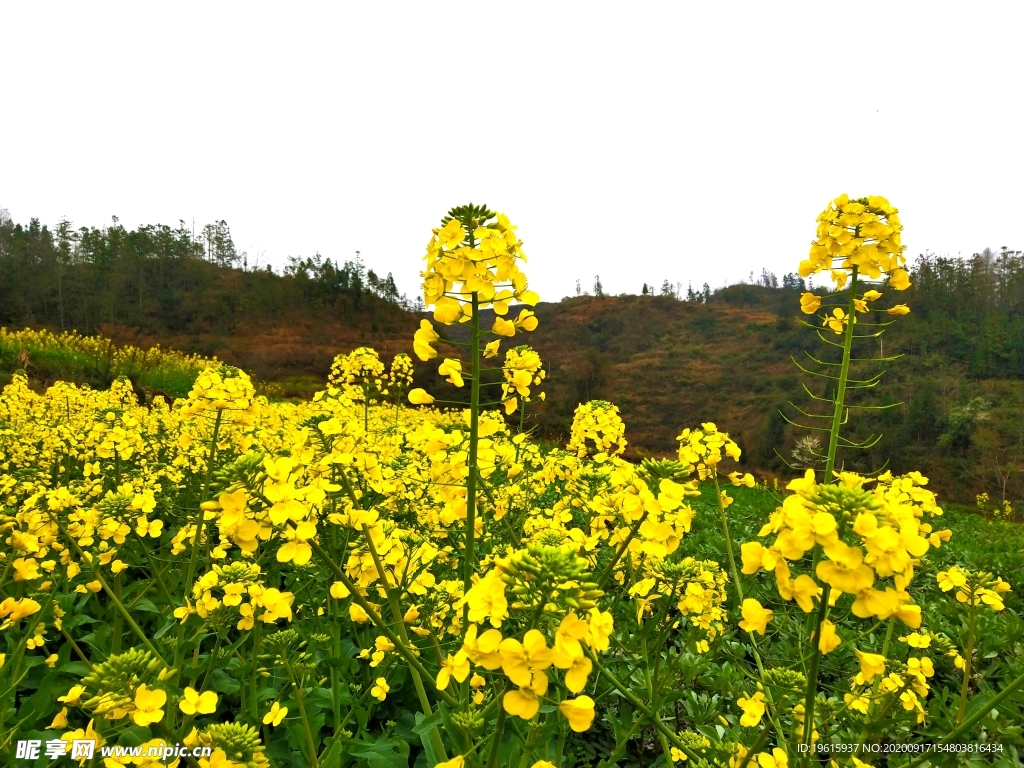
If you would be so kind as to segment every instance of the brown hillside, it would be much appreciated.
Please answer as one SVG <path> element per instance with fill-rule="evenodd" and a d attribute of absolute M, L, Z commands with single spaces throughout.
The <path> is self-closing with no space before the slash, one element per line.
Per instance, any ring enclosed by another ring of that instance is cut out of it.
<path fill-rule="evenodd" d="M 632 456 L 672 452 L 675 436 L 684 425 L 712 420 L 750 446 L 764 429 L 768 415 L 796 383 L 791 362 L 769 343 L 778 318 L 766 309 L 684 303 L 670 298 L 633 296 L 601 297 L 583 296 L 558 303 L 542 303 L 535 309 L 541 322 L 536 332 L 520 335 L 504 344 L 529 343 L 537 349 L 549 370 L 547 404 L 538 407 L 538 421 L 553 438 L 565 433 L 577 403 L 598 398 L 614 401 L 622 411 Z M 387 305 L 373 318 L 357 324 L 330 309 L 288 311 L 224 333 L 166 333 L 156 338 L 126 327 L 104 326 L 101 331 L 119 342 L 154 343 L 212 355 L 250 371 L 262 380 L 280 383 L 288 395 L 305 396 L 324 384 L 334 356 L 365 344 L 376 348 L 386 360 L 401 352 L 412 353 L 412 336 L 422 316 Z M 417 382 L 454 400 L 459 394 L 434 376 L 435 365 L 417 362 Z M 438 328 L 456 341 L 468 338 L 468 327 Z M 458 349 L 441 347 L 442 355 L 459 356 Z M 488 328 L 492 316 L 488 312 L 482 323 Z"/>
<path fill-rule="evenodd" d="M 608 399 L 619 406 L 626 425 L 631 455 L 669 454 L 676 447 L 675 438 L 682 427 L 710 420 L 732 433 L 743 445 L 751 446 L 766 429 L 768 415 L 795 383 L 791 362 L 770 344 L 770 335 L 777 322 L 776 316 L 763 310 L 680 302 L 672 298 L 634 296 L 612 297 L 582 297 L 555 304 L 542 304 L 536 309 L 541 325 L 528 339 L 550 367 L 549 406 L 540 419 L 546 428 L 555 431 L 567 424 L 576 405 L 591 398 Z"/>
<path fill-rule="evenodd" d="M 629 457 L 672 454 L 680 429 L 710 420 L 735 437 L 744 451 L 742 465 L 760 473 L 793 474 L 776 450 L 789 460 L 795 440 L 808 433 L 785 424 L 780 411 L 799 421 L 790 401 L 812 410 L 802 382 L 818 395 L 825 394 L 822 381 L 799 373 L 790 357 L 803 358 L 804 349 L 827 360 L 830 351 L 814 332 L 796 321 L 798 292 L 735 286 L 708 304 L 683 302 L 670 297 L 579 297 L 536 306 L 539 329 L 504 342 L 503 349 L 520 342 L 536 347 L 548 369 L 547 402 L 532 405 L 530 418 L 548 438 L 559 441 L 566 435 L 576 404 L 602 398 L 618 404 L 626 425 Z M 867 472 L 887 465 L 897 471 L 922 470 L 946 498 L 969 499 L 992 484 L 998 458 L 1015 447 L 983 432 L 988 425 L 1020 423 L 1024 387 L 1019 379 L 965 377 L 962 365 L 926 350 L 911 325 L 886 341 L 886 354 L 904 352 L 878 389 L 858 402 L 900 404 L 885 412 L 855 412 L 844 434 L 856 440 L 881 432 L 883 439 L 870 451 L 846 452 L 840 459 L 849 468 Z M 398 352 L 412 353 L 412 336 L 422 317 L 382 301 L 370 312 L 353 316 L 327 308 L 290 309 L 237 326 L 235 333 L 168 333 L 156 339 L 125 328 L 103 328 L 117 340 L 160 343 L 217 356 L 280 385 L 285 395 L 305 397 L 324 385 L 333 357 L 363 344 L 375 347 L 387 362 Z M 979 397 L 993 409 L 987 422 L 979 422 L 983 444 L 956 425 L 956 404 L 970 402 Z M 437 361 L 427 364 L 416 361 L 416 384 L 448 400 L 468 399 L 468 388 L 456 390 L 436 375 Z M 468 326 L 435 327 L 454 341 L 468 340 Z M 858 356 L 873 357 L 879 348 L 863 341 Z M 461 356 L 459 347 L 438 345 L 441 356 Z M 492 315 L 485 313 L 482 326 L 490 328 Z M 1008 489 L 1020 483 L 1012 476 Z"/>

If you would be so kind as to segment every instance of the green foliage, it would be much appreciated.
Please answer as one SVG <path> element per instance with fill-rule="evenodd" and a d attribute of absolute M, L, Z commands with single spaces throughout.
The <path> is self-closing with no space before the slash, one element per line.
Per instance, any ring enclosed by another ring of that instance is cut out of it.
<path fill-rule="evenodd" d="M 83 337 L 76 333 L 53 334 L 47 331 L 36 332 L 28 329 L 16 333 L 0 327 L 0 374 L 6 374 L 6 384 L 14 372 L 21 370 L 33 381 L 44 386 L 58 380 L 85 384 L 97 389 L 104 389 L 121 376 L 128 379 L 139 401 L 145 405 L 156 395 L 162 395 L 166 399 L 186 396 L 200 370 L 215 361 L 195 355 L 187 355 L 157 347 L 141 349 L 132 345 L 121 346 L 104 337 Z"/>
<path fill-rule="evenodd" d="M 51 230 L 34 220 L 28 226 L 0 223 L 0 324 L 97 332 L 143 348 L 157 342 L 227 360 L 280 387 L 275 393 L 303 397 L 322 385 L 336 351 L 373 342 L 388 355 L 408 350 L 408 336 L 420 318 L 404 309 L 393 280 L 379 277 L 357 260 L 340 264 L 318 256 L 290 260 L 282 276 L 256 268 L 235 251 L 225 224 L 194 236 L 190 227 L 145 226 L 129 231 L 117 223 L 102 229 L 74 229 L 64 221 Z M 801 433 L 772 416 L 787 402 L 808 403 L 789 358 L 802 355 L 809 331 L 797 321 L 799 294 L 808 287 L 801 277 L 764 274 L 756 283 L 690 292 L 684 302 L 669 296 L 580 298 L 539 306 L 534 346 L 551 365 L 547 402 L 534 420 L 554 441 L 565 436 L 576 404 L 598 397 L 618 402 L 629 426 L 630 457 L 672 452 L 679 416 L 714 421 L 740 439 L 746 465 L 753 471 L 783 473 Z M 849 437 L 855 441 L 877 432 L 883 437 L 873 449 L 846 456 L 847 467 L 866 473 L 886 466 L 896 472 L 921 470 L 944 497 L 966 502 L 982 491 L 1024 509 L 1024 262 L 1022 252 L 1005 250 L 960 259 L 925 254 L 908 266 L 913 284 L 901 297 L 913 311 L 887 331 L 882 348 L 876 340 L 858 341 L 859 356 L 903 356 L 885 379 L 885 395 L 877 404 L 902 403 L 899 407 L 851 420 Z M 60 377 L 106 387 L 111 374 L 94 361 L 41 351 L 31 359 L 30 377 L 45 384 Z M 190 376 L 163 369 L 131 376 L 143 388 L 180 395 L 190 387 Z M 11 350 L 0 350 L 0 370 L 8 374 L 22 367 Z M 437 391 L 419 375 L 414 383 L 453 400 L 460 395 L 443 386 Z M 465 342 L 464 328 L 452 328 L 452 339 Z"/>
<path fill-rule="evenodd" d="M 33 218 L 27 227 L 10 221 L 0 222 L 0 325 L 33 325 L 92 334 L 108 326 L 131 326 L 146 333 L 229 333 L 245 323 L 271 318 L 288 309 L 331 308 L 352 322 L 368 313 L 377 322 L 377 304 L 381 298 L 395 309 L 409 302 L 400 295 L 391 275 L 381 279 L 358 259 L 341 263 L 319 256 L 289 259 L 283 275 L 274 273 L 268 265 L 249 264 L 247 254 L 238 254 L 224 221 L 203 228 L 199 237 L 181 221 L 176 229 L 165 225 L 146 225 L 130 231 L 115 220 L 109 227 L 73 229 L 70 222 L 61 221 L 53 231 Z"/>

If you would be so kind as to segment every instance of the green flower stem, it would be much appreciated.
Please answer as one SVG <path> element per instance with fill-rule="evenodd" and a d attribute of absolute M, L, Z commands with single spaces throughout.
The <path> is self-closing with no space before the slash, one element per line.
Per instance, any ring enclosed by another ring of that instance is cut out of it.
<path fill-rule="evenodd" d="M 652 711 L 656 713 L 660 711 L 660 703 L 656 700 L 653 683 L 652 682 L 646 633 L 641 635 L 642 672 L 645 686 Z M 671 749 L 664 734 L 659 731 L 658 735 L 663 754 L 667 765 L 672 765 Z"/>
<path fill-rule="evenodd" d="M 805 709 L 802 742 L 809 749 L 806 754 L 810 755 L 809 747 L 813 732 L 813 717 L 817 691 L 817 678 L 822 654 L 820 648 L 820 630 L 827 614 L 830 591 L 830 586 L 826 583 L 822 588 L 822 592 L 815 621 L 816 628 L 810 639 L 813 645 L 812 655 L 807 673 L 807 685 L 804 703 Z"/>
<path fill-rule="evenodd" d="M 433 679 L 423 666 L 418 657 L 410 648 L 388 625 L 377 612 L 375 608 L 360 594 L 356 586 L 315 540 L 311 539 L 308 542 L 316 554 L 328 567 L 351 594 L 353 601 L 365 611 L 375 626 L 396 646 L 396 650 L 422 678 Z M 437 696 L 447 704 L 453 707 L 458 706 L 458 701 L 445 691 L 437 691 Z M 399 626 L 404 630 L 404 623 Z"/>
<path fill-rule="evenodd" d="M 8 578 L 10 572 L 12 568 L 12 563 L 14 558 L 7 558 L 7 562 L 1 575 L 0 576 L 0 592 L 5 598 L 7 595 L 5 591 L 9 583 Z"/>
<path fill-rule="evenodd" d="M 633 538 L 635 537 L 639 529 L 648 516 L 646 509 L 639 519 L 634 523 L 626 537 L 620 544 L 613 557 L 604 570 L 598 582 L 598 589 L 602 588 L 612 575 L 615 567 L 625 552 Z"/>
<path fill-rule="evenodd" d="M 972 728 L 1007 698 L 1024 685 L 1024 672 L 1012 681 L 1001 691 L 986 702 L 981 706 L 976 707 L 975 714 L 965 720 L 956 728 L 937 742 L 941 744 L 951 743 Z M 924 752 L 921 756 L 901 768 L 913 768 L 928 759 L 933 753 Z"/>
<path fill-rule="evenodd" d="M 177 600 L 171 594 L 162 578 L 162 572 L 157 567 L 142 537 L 133 529 L 132 534 L 135 539 L 139 543 L 139 547 L 143 553 L 152 571 L 154 579 L 171 606 L 176 606 Z"/>
<path fill-rule="evenodd" d="M 152 588 L 154 584 L 154 580 L 149 579 L 138 593 L 127 606 L 128 611 L 133 610 L 138 603 L 141 602 Z"/>
<path fill-rule="evenodd" d="M 198 691 L 201 694 L 207 690 L 207 686 L 211 675 L 217 663 L 217 657 L 223 637 L 223 630 L 217 633 L 204 673 L 203 678 Z"/>
<path fill-rule="evenodd" d="M 750 747 L 745 756 L 737 768 L 746 768 L 761 749 L 767 741 L 768 730 L 763 728 L 754 744 Z"/>
<path fill-rule="evenodd" d="M 259 724 L 261 719 L 259 714 L 257 694 L 257 679 L 258 673 L 260 645 L 262 622 L 257 622 L 253 629 L 253 644 L 251 654 L 251 665 L 249 682 L 250 712 L 250 719 L 255 724 Z"/>
<path fill-rule="evenodd" d="M 717 506 L 720 514 L 720 519 L 723 529 L 726 547 L 726 551 L 730 566 L 730 570 L 735 586 L 739 603 L 742 604 L 744 597 L 742 586 L 738 569 L 736 563 L 728 522 L 717 477 L 717 471 L 712 472 L 715 490 Z"/>
<path fill-rule="evenodd" d="M 496 768 L 499 751 L 506 717 L 506 713 L 503 707 L 499 705 L 496 719 L 492 736 L 492 740 L 486 764 L 486 768 Z M 511 681 L 506 679 L 505 687 L 495 700 L 496 702 L 500 702 L 508 692 L 510 692 L 513 688 Z"/>
<path fill-rule="evenodd" d="M 429 631 L 429 637 L 431 641 L 431 646 L 434 652 L 434 655 L 439 667 L 443 664 L 444 658 L 441 649 L 439 641 L 436 635 L 433 631 Z"/>
<path fill-rule="evenodd" d="M 91 662 L 74 639 L 72 637 L 62 626 L 59 630 L 61 634 L 69 644 L 86 666 L 91 673 L 93 669 Z"/>
<path fill-rule="evenodd" d="M 629 741 L 645 721 L 644 718 L 637 718 L 624 736 L 621 741 L 617 742 L 609 757 L 598 764 L 597 768 L 613 768 L 624 755 Z"/>
<path fill-rule="evenodd" d="M 863 727 L 858 740 L 857 754 L 859 754 L 867 736 L 872 720 L 871 715 L 881 682 L 884 675 L 880 675 L 873 685 L 871 699 L 868 706 L 868 711 L 865 715 Z M 895 623 L 895 617 L 891 617 L 888 622 L 888 626 L 881 654 L 885 658 L 887 653 L 893 635 Z"/>
<path fill-rule="evenodd" d="M 116 614 L 111 629 L 111 639 L 110 654 L 115 655 L 120 653 L 123 630 L 122 621 L 122 615 Z M 113 591 L 119 601 L 122 597 L 122 593 L 120 573 L 114 575 Z"/>
<path fill-rule="evenodd" d="M 563 724 L 560 730 L 560 732 L 556 746 L 555 755 L 555 764 L 559 766 L 563 765 L 563 756 L 565 744 L 567 736 L 567 730 Z M 665 756 L 668 756 L 667 751 Z"/>
<path fill-rule="evenodd" d="M 714 482 L 717 506 L 719 510 L 730 568 L 731 575 L 734 582 L 739 604 L 743 605 L 744 595 L 739 571 L 736 564 L 732 540 L 721 492 L 717 477 L 717 471 L 713 471 L 712 476 Z M 752 651 L 768 706 L 769 718 L 777 734 L 780 744 L 786 741 L 785 733 L 779 724 L 778 717 L 772 694 L 767 684 L 766 674 L 759 651 L 755 635 L 752 631 L 749 635 Z"/>
<path fill-rule="evenodd" d="M 520 759 L 519 768 L 526 768 L 530 760 L 540 734 L 540 730 L 534 727 L 531 727 L 529 736 L 526 742 L 524 752 Z"/>
<path fill-rule="evenodd" d="M 184 593 L 186 600 L 194 579 L 199 553 L 201 534 L 205 524 L 205 512 L 202 508 L 202 503 L 206 501 L 213 464 L 216 454 L 217 441 L 223 416 L 223 410 L 218 408 L 206 464 L 206 468 L 195 527 L 195 531 L 191 545 L 191 554 L 184 584 Z M 184 651 L 183 644 L 185 629 L 185 623 L 181 622 L 178 628 L 174 661 L 174 668 L 180 668 L 184 658 Z"/>
<path fill-rule="evenodd" d="M 240 683 L 238 692 L 239 698 L 239 711 L 243 717 L 247 716 L 249 710 L 247 696 L 247 686 L 246 681 L 242 680 Z M 235 655 L 241 665 L 244 665 L 245 660 L 241 653 L 236 650 Z"/>
<path fill-rule="evenodd" d="M 362 706 L 370 694 L 372 687 L 366 685 L 360 697 L 350 708 L 345 717 L 341 719 L 340 724 L 336 727 L 335 732 L 340 733 L 341 729 L 344 727 L 355 712 L 357 708 Z"/>
<path fill-rule="evenodd" d="M 970 679 L 972 668 L 972 660 L 974 649 L 977 606 L 977 601 L 972 591 L 969 618 L 968 640 L 964 660 L 964 671 L 957 714 L 955 722 L 959 726 L 963 720 L 965 712 Z"/>
<path fill-rule="evenodd" d="M 295 693 L 296 701 L 307 742 L 311 761 L 314 768 L 319 766 L 315 744 L 303 702 L 302 691 L 297 683 L 286 654 L 282 653 L 280 658 L 284 664 L 289 680 Z"/>
<path fill-rule="evenodd" d="M 631 692 L 617 677 L 603 666 L 592 651 L 584 645 L 584 651 L 591 660 L 601 676 L 605 678 L 616 690 L 651 722 L 658 731 L 665 736 L 669 743 L 684 752 L 690 760 L 695 763 L 701 758 L 690 749 L 661 721 L 660 717 Z"/>
<path fill-rule="evenodd" d="M 167 662 L 157 650 L 151 641 L 134 620 L 103 577 L 98 567 L 94 575 L 100 583 L 101 587 L 125 621 L 147 649 L 167 668 Z M 68 534 L 66 529 L 51 511 L 50 518 L 57 525 L 60 532 L 65 537 L 82 561 L 89 562 L 78 543 Z"/>
<path fill-rule="evenodd" d="M 475 540 L 476 508 L 480 397 L 480 336 L 479 299 L 477 291 L 471 294 L 472 315 L 471 324 L 472 332 L 471 353 L 471 377 L 470 426 L 466 509 L 465 548 L 465 557 L 463 575 L 464 594 L 468 593 L 472 585 L 472 576 L 475 570 Z M 464 608 L 463 633 L 468 625 L 466 614 L 468 610 L 468 605 Z"/>
<path fill-rule="evenodd" d="M 823 480 L 826 484 L 832 482 L 842 416 L 845 405 L 845 394 L 850 362 L 856 309 L 855 303 L 858 278 L 858 267 L 853 265 L 851 275 L 851 282 L 848 306 L 848 321 L 844 336 L 843 355 L 837 387 L 834 411 L 830 433 L 825 472 Z"/>
<path fill-rule="evenodd" d="M 333 720 L 334 724 L 334 736 L 338 735 L 340 731 L 341 706 L 340 675 L 337 666 L 332 666 L 330 672 Z M 331 634 L 332 650 L 334 658 L 341 658 L 341 638 L 338 618 L 339 604 L 337 600 L 328 596 L 329 610 L 332 619 L 331 628 Z"/>
<path fill-rule="evenodd" d="M 359 499 L 356 496 L 352 485 L 348 478 L 347 474 L 343 468 L 339 467 L 339 477 L 342 483 L 343 488 L 351 501 L 354 509 L 362 509 Z"/>
<path fill-rule="evenodd" d="M 384 568 L 374 544 L 368 527 L 364 524 L 362 529 L 382 587 L 385 591 L 394 621 L 398 627 L 401 639 L 407 648 L 412 646 L 394 589 L 389 586 Z M 411 674 L 423 714 L 428 717 L 432 714 L 432 709 L 423 684 L 423 679 L 416 669 L 412 669 Z M 438 729 L 434 728 L 431 733 L 436 735 Z M 439 737 L 436 746 L 441 747 Z M 428 675 L 425 679 L 431 679 Z"/>
<path fill-rule="evenodd" d="M 845 403 L 845 392 L 848 378 L 856 313 L 855 301 L 857 297 L 858 267 L 853 265 L 851 272 L 851 281 L 847 314 L 848 315 L 843 344 L 843 353 L 834 406 L 825 471 L 823 479 L 824 483 L 832 483 L 839 435 Z M 802 741 L 807 749 L 804 762 L 808 764 L 811 758 L 810 745 L 814 727 L 814 713 L 817 691 L 817 679 L 821 655 L 820 647 L 821 627 L 827 612 L 831 588 L 829 584 L 823 584 L 816 620 L 816 628 L 812 635 L 814 644 L 807 676 L 807 687 L 805 697 L 805 718 Z"/>
<path fill-rule="evenodd" d="M 653 627 L 661 627 L 667 615 L 669 609 L 675 597 L 675 591 L 674 588 L 664 603 L 653 623 Z M 664 647 L 664 643 L 667 639 L 668 635 L 672 630 L 672 622 L 666 622 L 666 626 L 658 633 L 655 639 L 654 647 L 660 649 Z M 660 665 L 662 660 L 663 654 L 659 652 L 655 657 L 653 674 L 653 678 L 661 680 L 659 673 Z M 643 630 L 645 633 L 647 629 L 646 625 Z M 659 686 L 656 690 L 661 690 Z"/>

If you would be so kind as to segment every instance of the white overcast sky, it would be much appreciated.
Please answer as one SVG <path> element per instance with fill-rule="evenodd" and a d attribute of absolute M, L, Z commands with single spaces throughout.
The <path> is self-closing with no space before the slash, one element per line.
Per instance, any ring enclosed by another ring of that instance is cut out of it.
<path fill-rule="evenodd" d="M 900 208 L 910 255 L 927 250 L 967 255 L 988 246 L 1024 248 L 1024 59 L 1020 53 L 1024 3 L 568 2 L 100 3 L 5 2 L 0 37 L 0 204 L 16 219 L 102 227 L 114 213 L 125 224 L 228 221 L 238 247 L 280 266 L 288 255 L 351 258 L 357 249 L 379 273 L 393 272 L 400 289 L 414 296 L 428 232 L 451 205 L 485 202 L 520 225 L 532 286 L 548 301 L 573 293 L 577 277 L 587 289 L 599 273 L 608 292 L 639 292 L 643 281 L 722 285 L 767 267 L 782 276 L 805 256 L 818 212 L 837 194 L 884 194 Z"/>

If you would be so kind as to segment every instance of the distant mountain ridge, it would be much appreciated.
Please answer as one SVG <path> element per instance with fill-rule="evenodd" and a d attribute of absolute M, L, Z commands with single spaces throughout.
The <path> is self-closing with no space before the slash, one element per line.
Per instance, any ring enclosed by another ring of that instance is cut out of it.
<path fill-rule="evenodd" d="M 364 344 L 377 348 L 386 359 L 401 351 L 412 353 L 412 336 L 423 316 L 397 294 L 393 281 L 379 279 L 360 263 L 335 264 L 323 259 L 292 260 L 286 274 L 240 268 L 236 260 L 216 255 L 217 244 L 197 248 L 186 231 L 163 227 L 52 232 L 34 222 L 27 227 L 0 221 L 0 326 L 70 328 L 144 346 L 151 342 L 217 357 L 280 385 L 285 395 L 306 396 L 324 383 L 334 355 Z M 763 285 L 744 284 L 690 295 L 689 302 L 670 296 L 580 296 L 538 306 L 539 329 L 503 342 L 503 350 L 523 342 L 537 349 L 549 370 L 546 403 L 538 404 L 530 419 L 554 440 L 565 434 L 577 403 L 600 397 L 618 404 L 626 425 L 630 456 L 672 454 L 679 430 L 709 420 L 731 433 L 743 449 L 746 468 L 789 476 L 797 440 L 809 434 L 786 423 L 813 402 L 801 385 L 822 396 L 822 384 L 799 372 L 790 357 L 828 355 L 828 348 L 804 322 L 817 322 L 799 313 L 800 282 L 765 280 Z M 895 456 L 894 471 L 921 470 L 945 496 L 969 501 L 981 490 L 1016 501 L 1024 497 L 1024 253 L 1005 250 L 962 260 L 923 255 L 911 265 L 913 286 L 897 298 L 911 307 L 911 315 L 897 319 L 883 338 L 859 341 L 858 357 L 902 355 L 867 402 L 897 408 L 853 415 L 850 436 L 885 435 L 873 450 L 843 456 L 848 466 L 866 471 L 881 468 L 881 456 Z M 461 395 L 436 375 L 436 362 L 417 365 L 416 384 L 456 400 Z M 450 338 L 464 337 L 466 328 L 438 326 Z M 888 296 L 878 303 L 888 307 L 897 297 Z"/>

